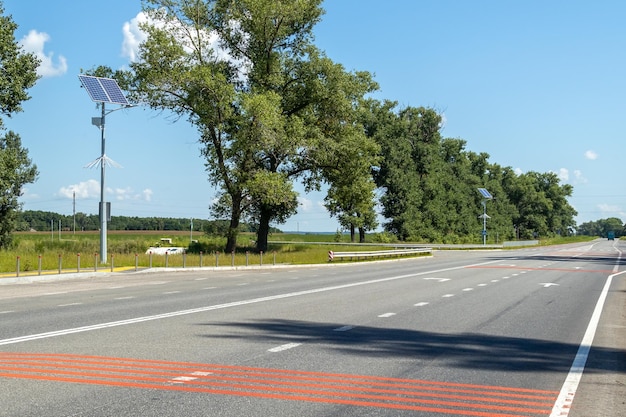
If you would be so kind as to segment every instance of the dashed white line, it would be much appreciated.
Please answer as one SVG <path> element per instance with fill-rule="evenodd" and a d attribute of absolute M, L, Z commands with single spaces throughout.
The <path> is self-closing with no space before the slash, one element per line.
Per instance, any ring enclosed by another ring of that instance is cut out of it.
<path fill-rule="evenodd" d="M 483 284 L 478 284 L 479 287 L 484 287 L 488 285 L 489 284 L 481 283 Z"/>
<path fill-rule="evenodd" d="M 470 292 L 468 291 L 472 291 L 475 289 L 473 288 L 465 288 L 461 291 Z"/>
<path fill-rule="evenodd" d="M 206 287 L 202 289 L 206 290 L 216 289 L 218 287 Z"/>
<path fill-rule="evenodd" d="M 441 297 L 443 298 L 449 298 L 454 297 L 454 294 L 446 294 Z"/>
<path fill-rule="evenodd" d="M 123 297 L 119 297 L 113 299 L 115 300 L 124 300 L 133 299 L 136 297 L 132 296 L 127 296 Z"/>
<path fill-rule="evenodd" d="M 420 302 L 415 304 L 414 305 L 414 306 L 419 307 L 425 306 L 429 304 L 429 302 Z"/>
<path fill-rule="evenodd" d="M 80 302 L 79 302 L 75 302 L 73 303 L 61 304 L 57 306 L 59 307 L 64 307 L 80 305 L 84 304 Z"/>
<path fill-rule="evenodd" d="M 162 293 L 164 295 L 168 295 L 181 293 L 181 291 L 167 291 Z"/>
<path fill-rule="evenodd" d="M 312 289 L 242 300 L 221 304 L 211 305 L 202 307 L 147 316 L 137 317 L 129 319 L 109 322 L 104 322 L 93 325 L 62 329 L 48 332 L 27 335 L 5 339 L 0 339 L 0 346 L 12 344 L 21 343 L 28 341 L 44 339 L 85 332 L 158 320 L 169 318 L 206 312 L 215 310 L 235 307 L 309 295 L 339 290 L 378 283 L 394 281 L 424 275 L 426 273 L 413 273 L 346 284 L 316 288 Z M 429 271 L 430 274 L 440 272 L 456 270 L 462 269 L 468 266 L 463 266 L 453 267 L 442 269 L 438 271 Z M 494 262 L 485 262 L 471 266 L 486 265 Z"/>
<path fill-rule="evenodd" d="M 380 318 L 386 318 L 391 317 L 395 315 L 396 315 L 396 313 L 390 312 L 389 313 L 385 313 L 377 316 Z"/>
<path fill-rule="evenodd" d="M 343 326 L 332 330 L 339 332 L 342 332 L 351 330 L 356 327 L 353 325 L 347 325 Z"/>
<path fill-rule="evenodd" d="M 6 310 L 8 311 L 0 311 L 0 314 L 7 314 L 15 312 L 12 310 Z"/>
<path fill-rule="evenodd" d="M 267 350 L 270 352 L 272 352 L 274 353 L 283 351 L 297 347 L 301 345 L 303 343 L 290 343 L 282 345 L 281 345 Z"/>
<path fill-rule="evenodd" d="M 241 283 L 237 284 L 237 286 L 245 286 L 250 284 L 248 283 Z"/>

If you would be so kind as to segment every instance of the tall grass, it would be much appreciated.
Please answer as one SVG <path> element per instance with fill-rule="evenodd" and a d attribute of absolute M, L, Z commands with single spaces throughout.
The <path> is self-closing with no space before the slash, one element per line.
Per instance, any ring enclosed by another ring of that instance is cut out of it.
<path fill-rule="evenodd" d="M 333 240 L 333 235 L 279 235 L 280 240 L 296 240 L 290 243 L 278 244 L 270 244 L 267 253 L 260 254 L 255 252 L 254 242 L 255 236 L 251 234 L 240 234 L 237 251 L 233 253 L 222 253 L 226 243 L 225 238 L 204 236 L 190 236 L 188 232 L 132 232 L 110 231 L 107 236 L 107 245 L 108 259 L 103 263 L 99 253 L 100 245 L 98 232 L 79 232 L 75 234 L 69 233 L 60 236 L 49 233 L 20 233 L 15 235 L 13 247 L 9 250 L 0 251 L 0 274 L 7 275 L 16 274 L 19 262 L 19 272 L 33 274 L 42 271 L 54 272 L 60 269 L 63 273 L 107 268 L 186 267 L 232 266 L 286 264 L 311 264 L 328 262 L 328 250 L 356 250 L 343 247 L 339 249 L 331 243 L 327 245 L 307 245 L 307 242 Z M 172 239 L 171 246 L 184 247 L 188 252 L 184 255 L 170 255 L 166 256 L 147 253 L 150 247 L 160 246 L 162 236 Z"/>

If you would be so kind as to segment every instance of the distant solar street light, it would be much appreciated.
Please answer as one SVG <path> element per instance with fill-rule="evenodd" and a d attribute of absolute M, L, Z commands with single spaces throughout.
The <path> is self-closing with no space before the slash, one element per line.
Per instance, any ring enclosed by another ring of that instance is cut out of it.
<path fill-rule="evenodd" d="M 493 199 L 493 197 L 489 191 L 487 189 L 483 188 L 478 188 L 478 192 L 482 195 L 483 199 L 482 203 L 484 211 L 482 215 L 478 217 L 483 219 L 483 228 L 482 232 L 483 240 L 483 245 L 486 245 L 486 238 L 487 236 L 486 221 L 489 217 L 490 218 L 486 213 L 486 201 L 489 200 Z"/>

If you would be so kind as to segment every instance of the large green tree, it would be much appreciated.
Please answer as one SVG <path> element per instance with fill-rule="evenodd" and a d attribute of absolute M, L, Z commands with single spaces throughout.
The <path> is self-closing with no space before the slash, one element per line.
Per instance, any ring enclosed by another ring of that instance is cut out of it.
<path fill-rule="evenodd" d="M 214 207 L 214 214 L 228 215 L 230 221 L 226 251 L 235 250 L 239 224 L 245 215 L 258 221 L 257 250 L 266 250 L 270 223 L 283 221 L 297 209 L 293 181 L 300 178 L 308 189 L 316 189 L 331 176 L 324 175 L 334 166 L 346 139 L 354 137 L 356 108 L 363 95 L 377 87 L 367 73 L 351 73 L 329 59 L 313 45 L 312 29 L 322 16 L 321 0 L 145 0 L 144 9 L 151 20 L 142 27 L 149 36 L 141 46 L 138 61 L 131 66 L 134 76 L 132 97 L 155 108 L 168 110 L 188 119 L 198 129 L 210 181 L 218 188 L 220 195 Z M 367 137 L 361 133 L 360 140 L 367 141 Z"/>
<path fill-rule="evenodd" d="M 3 120 L 0 116 L 0 247 L 4 248 L 11 244 L 12 238 L 12 233 L 16 227 L 17 215 L 20 206 L 18 199 L 22 194 L 22 189 L 25 184 L 34 182 L 37 175 L 36 167 L 29 158 L 27 150 L 23 148 L 19 135 L 11 131 L 6 131 Z M 30 98 L 27 90 L 35 84 L 38 78 L 36 71 L 39 62 L 35 55 L 24 52 L 15 39 L 14 34 L 17 26 L 10 16 L 5 16 L 3 7 L 0 2 L 0 112 L 3 117 L 9 117 L 18 112 L 22 111 L 22 103 Z"/>

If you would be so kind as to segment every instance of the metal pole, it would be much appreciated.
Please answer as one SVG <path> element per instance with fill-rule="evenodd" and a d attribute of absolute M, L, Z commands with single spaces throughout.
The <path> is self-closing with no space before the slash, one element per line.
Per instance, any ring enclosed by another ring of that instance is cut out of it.
<path fill-rule="evenodd" d="M 105 103 L 101 102 L 101 121 L 100 125 L 101 133 L 101 158 L 100 162 L 101 168 L 101 181 L 100 204 L 100 220 L 101 224 L 100 233 L 100 247 L 101 263 L 106 264 L 107 260 L 107 217 L 105 199 L 105 167 L 106 163 L 105 144 Z"/>
<path fill-rule="evenodd" d="M 484 199 L 482 203 L 484 208 L 483 219 L 483 245 L 486 245 L 486 221 L 487 217 L 486 212 L 486 202 Z"/>

